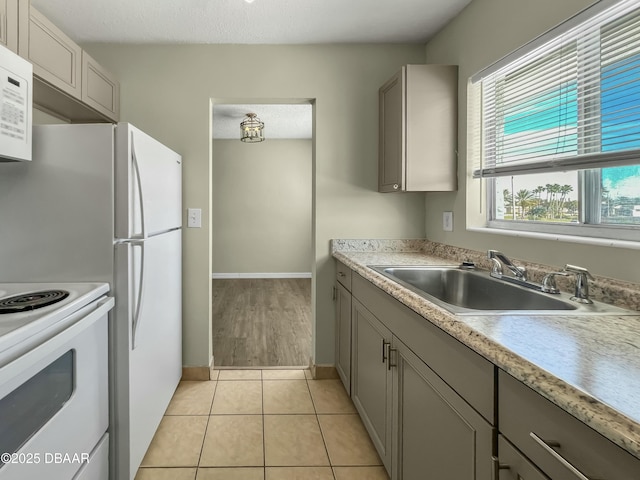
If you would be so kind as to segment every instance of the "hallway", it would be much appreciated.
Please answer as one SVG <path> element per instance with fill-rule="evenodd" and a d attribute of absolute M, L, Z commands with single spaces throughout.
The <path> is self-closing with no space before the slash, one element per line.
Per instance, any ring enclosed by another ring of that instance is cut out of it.
<path fill-rule="evenodd" d="M 285 279 L 212 279 L 212 309 L 214 362 L 216 367 L 258 367 L 289 366 L 308 367 L 311 354 L 311 278 L 289 278 Z"/>

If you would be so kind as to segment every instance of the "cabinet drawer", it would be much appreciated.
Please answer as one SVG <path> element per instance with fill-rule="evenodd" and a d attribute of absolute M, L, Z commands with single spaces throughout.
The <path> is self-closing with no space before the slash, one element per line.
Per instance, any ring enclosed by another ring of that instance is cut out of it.
<path fill-rule="evenodd" d="M 498 470 L 499 473 L 494 480 L 548 480 L 548 477 L 527 460 L 517 449 L 506 440 L 504 436 L 498 435 L 498 458 L 497 460 L 500 467 Z"/>
<path fill-rule="evenodd" d="M 351 291 L 352 275 L 351 269 L 336 259 L 336 277 L 337 281 L 343 285 L 347 290 Z"/>
<path fill-rule="evenodd" d="M 498 384 L 499 430 L 547 475 L 554 479 L 580 480 L 589 479 L 627 480 L 640 478 L 640 460 L 633 456 L 528 387 L 504 372 L 499 370 Z"/>
<path fill-rule="evenodd" d="M 368 309 L 372 312 L 405 344 L 425 363 L 490 423 L 494 424 L 495 409 L 494 401 L 495 369 L 493 364 L 376 286 L 356 273 L 352 279 L 352 294 Z"/>

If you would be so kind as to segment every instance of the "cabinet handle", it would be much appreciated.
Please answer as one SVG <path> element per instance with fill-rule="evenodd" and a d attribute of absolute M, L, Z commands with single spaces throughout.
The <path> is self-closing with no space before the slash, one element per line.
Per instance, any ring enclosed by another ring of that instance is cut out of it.
<path fill-rule="evenodd" d="M 340 271 L 338 272 L 338 276 L 343 278 L 346 277 L 346 274 Z"/>
<path fill-rule="evenodd" d="M 507 470 L 511 468 L 508 464 L 500 464 L 499 460 L 496 456 L 492 456 L 492 460 L 493 470 L 492 480 L 499 480 L 499 471 L 507 469 Z"/>
<path fill-rule="evenodd" d="M 560 448 L 560 444 L 557 442 L 550 442 L 546 441 L 541 438 L 536 434 L 534 432 L 530 432 L 530 437 L 541 447 L 551 455 L 559 462 L 574 474 L 578 479 L 583 480 L 591 480 L 581 472 L 575 467 L 567 460 L 558 453 L 554 448 Z"/>
<path fill-rule="evenodd" d="M 393 188 L 394 190 L 398 190 L 399 188 L 399 184 L 395 183 L 397 184 L 393 184 Z"/>
<path fill-rule="evenodd" d="M 334 302 L 337 298 L 337 288 L 338 287 L 334 286 L 332 288 L 332 299 Z"/>
<path fill-rule="evenodd" d="M 390 346 L 390 342 L 388 342 L 384 339 L 382 339 L 382 363 L 384 363 L 386 362 L 388 358 L 387 354 L 387 350 Z"/>
<path fill-rule="evenodd" d="M 394 349 L 390 347 L 390 343 L 389 345 L 388 352 L 388 361 L 387 366 L 388 364 L 388 370 L 391 370 L 392 367 L 396 367 L 397 365 L 397 363 L 392 363 L 391 360 L 391 356 L 392 352 L 397 352 L 397 349 Z"/>

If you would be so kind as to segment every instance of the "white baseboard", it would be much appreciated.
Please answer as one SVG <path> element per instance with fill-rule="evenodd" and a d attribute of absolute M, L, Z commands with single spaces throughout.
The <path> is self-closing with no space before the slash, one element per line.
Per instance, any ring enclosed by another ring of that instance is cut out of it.
<path fill-rule="evenodd" d="M 274 279 L 297 278 L 312 278 L 311 272 L 294 272 L 290 273 L 211 273 L 211 279 Z"/>

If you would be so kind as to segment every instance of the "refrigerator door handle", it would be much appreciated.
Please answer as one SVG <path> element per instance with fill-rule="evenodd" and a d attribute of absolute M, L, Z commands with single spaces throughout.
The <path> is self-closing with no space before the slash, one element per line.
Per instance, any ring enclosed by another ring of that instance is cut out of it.
<path fill-rule="evenodd" d="M 135 181 L 138 194 L 137 196 L 137 200 L 139 203 L 141 220 L 140 218 L 141 228 L 140 233 L 134 234 L 134 238 L 146 238 L 145 218 L 142 183 L 139 165 L 136 153 L 134 141 L 134 134 L 135 133 L 131 132 L 131 157 L 134 170 L 135 174 Z"/>
<path fill-rule="evenodd" d="M 137 331 L 140 325 L 141 313 L 144 295 L 143 295 L 145 284 L 145 248 L 144 241 L 137 241 L 129 241 L 133 248 L 138 247 L 141 249 L 140 274 L 138 280 L 138 289 L 135 310 L 132 322 L 132 350 L 136 348 Z"/>

